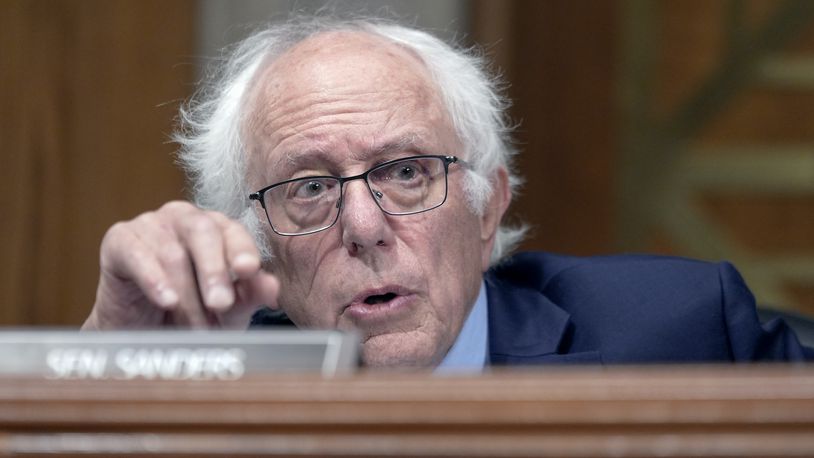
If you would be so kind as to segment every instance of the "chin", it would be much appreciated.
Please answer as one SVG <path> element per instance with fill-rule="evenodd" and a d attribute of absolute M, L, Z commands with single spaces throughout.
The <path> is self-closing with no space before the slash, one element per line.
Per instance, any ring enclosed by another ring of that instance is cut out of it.
<path fill-rule="evenodd" d="M 367 367 L 382 368 L 433 368 L 439 364 L 443 354 L 438 351 L 438 343 L 433 339 L 428 339 L 426 335 L 419 338 L 401 334 L 391 334 L 379 335 L 368 338 L 362 345 L 361 354 L 363 365 Z"/>

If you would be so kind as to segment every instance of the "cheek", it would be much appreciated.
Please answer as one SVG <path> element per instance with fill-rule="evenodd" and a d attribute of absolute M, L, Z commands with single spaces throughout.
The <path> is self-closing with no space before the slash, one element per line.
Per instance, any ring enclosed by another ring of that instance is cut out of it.
<path fill-rule="evenodd" d="M 274 273 L 291 283 L 301 283 L 312 278 L 320 258 L 325 253 L 326 237 L 331 232 L 326 232 L 303 236 L 287 237 L 273 234 L 271 244 L 275 254 L 274 267 Z"/>
<path fill-rule="evenodd" d="M 451 203 L 448 209 L 449 213 L 445 216 L 444 221 L 440 223 L 436 229 L 439 238 L 436 242 L 438 247 L 442 247 L 447 254 L 459 260 L 474 258 L 480 260 L 480 230 L 479 219 L 469 208 L 462 198 L 455 197 L 455 201 L 446 203 Z M 459 267 L 464 270 L 479 269 L 480 261 L 477 266 L 462 263 Z"/>
<path fill-rule="evenodd" d="M 278 299 L 280 304 L 292 318 L 305 308 L 304 304 L 309 303 L 307 296 L 312 289 L 308 286 L 312 284 L 315 273 L 312 250 L 300 243 L 295 239 L 286 240 L 282 243 L 278 240 L 283 237 L 275 235 L 272 244 L 275 256 L 271 263 L 271 272 L 277 276 L 281 286 L 280 294 Z"/>
<path fill-rule="evenodd" d="M 331 273 L 337 270 L 325 267 L 326 259 L 337 243 L 335 233 L 329 230 L 322 233 L 299 237 L 283 237 L 275 234 L 271 243 L 276 257 L 271 261 L 271 272 L 277 276 L 281 284 L 281 288 L 278 303 L 294 322 L 299 326 L 324 328 L 334 326 L 336 317 L 322 305 L 332 303 L 333 299 L 329 296 L 332 290 Z"/>
<path fill-rule="evenodd" d="M 443 325 L 457 326 L 460 319 L 466 313 L 469 303 L 474 301 L 482 275 L 481 268 L 480 234 L 477 217 L 462 203 L 454 203 L 443 211 L 444 207 L 438 208 L 438 218 L 428 218 L 421 230 L 412 231 L 409 235 L 412 239 L 405 241 L 408 248 L 414 255 L 417 263 L 421 265 L 435 313 Z"/>

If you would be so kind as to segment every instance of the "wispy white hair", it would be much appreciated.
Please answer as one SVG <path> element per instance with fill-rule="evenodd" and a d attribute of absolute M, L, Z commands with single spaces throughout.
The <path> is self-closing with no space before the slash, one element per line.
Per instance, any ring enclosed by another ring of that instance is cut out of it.
<path fill-rule="evenodd" d="M 262 66 L 268 65 L 295 45 L 316 34 L 341 31 L 365 32 L 400 45 L 412 51 L 424 62 L 438 87 L 464 151 L 457 154 L 465 158 L 473 167 L 467 174 L 464 187 L 468 204 L 475 213 L 481 214 L 493 190 L 491 178 L 496 169 L 503 166 L 508 172 L 512 195 L 522 181 L 513 173 L 512 160 L 516 152 L 510 138 L 512 128 L 506 115 L 508 100 L 502 95 L 503 87 L 499 78 L 489 75 L 486 60 L 479 51 L 452 46 L 425 32 L 379 19 L 340 19 L 328 17 L 293 17 L 287 21 L 273 24 L 256 32 L 231 49 L 224 63 L 205 79 L 196 95 L 181 109 L 179 128 L 173 138 L 180 146 L 178 158 L 190 178 L 193 201 L 202 208 L 219 211 L 242 222 L 255 236 L 262 254 L 266 259 L 271 256 L 264 226 L 266 222 L 259 219 L 248 198 L 247 165 L 249 161 L 242 136 L 250 105 L 248 99 L 255 76 Z M 519 243 L 525 232 L 525 226 L 511 227 L 501 223 L 491 257 L 492 263 L 496 263 Z"/>

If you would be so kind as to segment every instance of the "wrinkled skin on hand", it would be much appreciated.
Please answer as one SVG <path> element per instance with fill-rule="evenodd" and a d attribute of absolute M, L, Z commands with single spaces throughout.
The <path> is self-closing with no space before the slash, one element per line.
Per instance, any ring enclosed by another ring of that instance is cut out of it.
<path fill-rule="evenodd" d="M 279 282 L 270 274 L 262 270 L 260 256 L 252 236 L 238 223 L 219 213 L 201 210 L 188 202 L 169 202 L 157 210 L 142 214 L 130 221 L 117 223 L 108 230 L 102 242 L 100 260 L 101 273 L 95 305 L 82 329 L 154 328 L 164 326 L 199 328 L 245 328 L 253 311 L 260 305 L 275 305 Z"/>

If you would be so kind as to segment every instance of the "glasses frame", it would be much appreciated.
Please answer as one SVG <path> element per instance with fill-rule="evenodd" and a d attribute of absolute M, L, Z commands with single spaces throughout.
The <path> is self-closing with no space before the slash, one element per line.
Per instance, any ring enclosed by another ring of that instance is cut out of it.
<path fill-rule="evenodd" d="M 282 236 L 295 236 L 308 235 L 326 230 L 334 226 L 338 220 L 343 208 L 344 198 L 344 187 L 345 183 L 356 180 L 363 180 L 374 201 L 383 213 L 394 216 L 400 216 L 417 214 L 432 210 L 439 207 L 445 203 L 448 193 L 448 185 L 449 165 L 455 163 L 468 166 L 467 162 L 455 156 L 443 155 L 415 155 L 385 162 L 377 165 L 360 174 L 348 177 L 339 177 L 326 175 L 301 177 L 287 180 L 270 185 L 250 194 L 248 200 L 254 200 L 259 202 L 265 213 L 270 226 L 275 233 Z M 326 226 L 304 232 L 290 233 L 278 231 L 272 222 L 264 199 L 264 194 L 273 188 L 293 182 L 309 179 L 329 179 L 339 180 L 340 193 L 337 205 L 338 210 L 333 220 Z M 377 170 L 399 162 L 427 158 L 433 158 L 442 160 L 444 167 L 444 197 L 438 204 L 428 208 L 415 211 L 403 212 L 390 212 L 381 207 L 380 197 L 372 189 L 368 180 L 368 176 Z"/>

